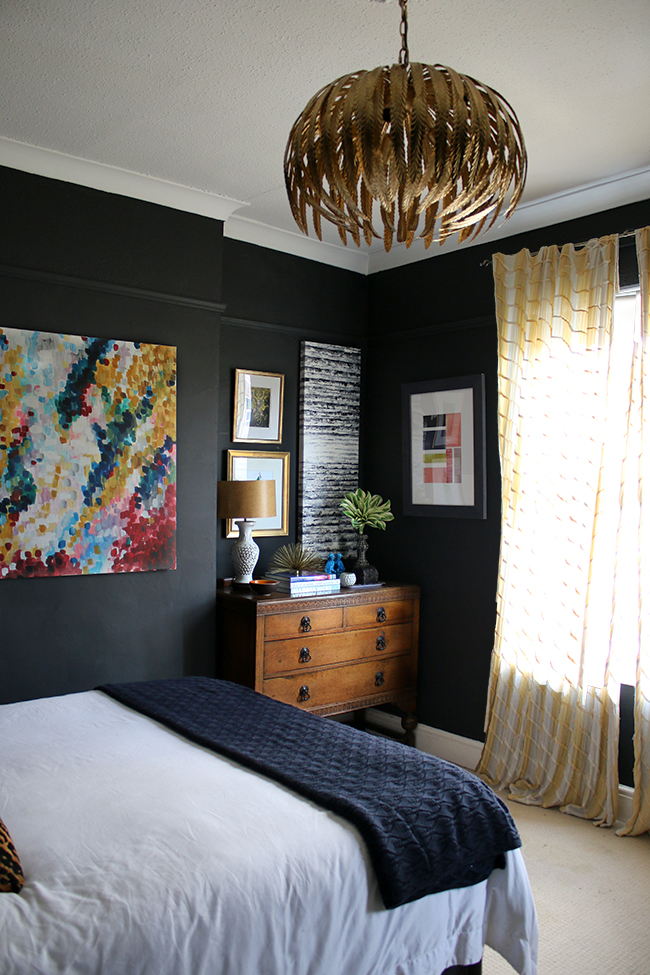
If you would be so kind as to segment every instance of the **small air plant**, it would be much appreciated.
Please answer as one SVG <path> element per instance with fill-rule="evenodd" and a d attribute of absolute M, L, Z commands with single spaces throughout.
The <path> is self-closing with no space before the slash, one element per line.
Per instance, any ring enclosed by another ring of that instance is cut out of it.
<path fill-rule="evenodd" d="M 283 545 L 275 552 L 269 564 L 269 574 L 288 572 L 292 574 L 315 572 L 323 569 L 324 559 L 315 551 L 307 548 L 300 543 Z"/>

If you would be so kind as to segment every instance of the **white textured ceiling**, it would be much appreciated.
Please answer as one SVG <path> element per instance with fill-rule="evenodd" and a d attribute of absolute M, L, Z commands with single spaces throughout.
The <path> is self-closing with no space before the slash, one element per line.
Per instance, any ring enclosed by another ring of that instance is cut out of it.
<path fill-rule="evenodd" d="M 226 218 L 226 234 L 366 272 L 423 257 L 422 248 L 397 246 L 386 257 L 380 243 L 359 253 L 353 243 L 343 248 L 333 227 L 326 244 L 306 241 L 294 225 L 283 186 L 283 155 L 291 124 L 317 89 L 345 72 L 395 62 L 400 46 L 398 0 L 99 0 L 0 0 L 0 163 Z M 650 0 L 429 0 L 410 0 L 409 41 L 411 60 L 447 64 L 495 88 L 515 107 L 523 130 L 529 157 L 529 176 L 521 207 L 498 236 L 650 196 Z"/>

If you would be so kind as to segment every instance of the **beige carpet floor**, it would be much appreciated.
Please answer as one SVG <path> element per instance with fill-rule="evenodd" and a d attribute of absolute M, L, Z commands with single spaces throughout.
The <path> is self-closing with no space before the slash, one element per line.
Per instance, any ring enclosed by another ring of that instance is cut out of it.
<path fill-rule="evenodd" d="M 540 935 L 539 975 L 650 975 L 650 833 L 639 837 L 617 837 L 613 829 L 602 829 L 553 809 L 526 806 L 506 800 L 522 837 L 523 851 L 537 908 Z M 496 953 L 487 947 L 484 958 L 484 975 L 512 975 L 513 969 Z"/>

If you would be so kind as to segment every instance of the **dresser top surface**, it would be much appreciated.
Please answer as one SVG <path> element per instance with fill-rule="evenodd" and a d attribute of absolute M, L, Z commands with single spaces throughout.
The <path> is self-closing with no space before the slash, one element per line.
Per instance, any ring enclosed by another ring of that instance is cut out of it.
<path fill-rule="evenodd" d="M 217 590 L 218 599 L 225 600 L 255 609 L 258 614 L 264 615 L 268 613 L 289 612 L 294 611 L 297 605 L 311 604 L 324 608 L 328 605 L 352 605 L 371 602 L 379 602 L 405 598 L 419 598 L 420 590 L 419 586 L 408 584 L 398 584 L 388 582 L 370 586 L 358 586 L 342 589 L 339 593 L 305 596 L 292 596 L 286 593 L 275 592 L 264 596 L 254 594 L 244 589 L 222 588 Z"/>

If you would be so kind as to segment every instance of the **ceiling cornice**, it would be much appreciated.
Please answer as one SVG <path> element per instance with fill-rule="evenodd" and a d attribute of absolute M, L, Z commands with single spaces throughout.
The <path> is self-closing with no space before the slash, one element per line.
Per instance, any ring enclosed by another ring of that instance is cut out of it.
<path fill-rule="evenodd" d="M 442 248 L 432 245 L 427 252 L 422 241 L 416 239 L 408 252 L 405 248 L 395 249 L 387 254 L 383 251 L 375 251 L 370 258 L 369 274 L 432 257 L 436 255 L 503 239 L 544 227 L 568 221 L 594 213 L 637 202 L 650 198 L 650 166 L 640 169 L 581 186 L 574 187 L 569 190 L 528 202 L 520 203 L 508 221 L 483 234 L 477 239 L 460 245 L 456 238 L 448 240 Z M 549 243 L 565 243 L 565 241 L 549 241 Z"/>
<path fill-rule="evenodd" d="M 272 227 L 249 219 L 238 214 L 233 214 L 226 222 L 224 230 L 225 237 L 259 245 L 274 250 L 309 259 L 366 275 L 369 274 L 370 252 L 359 248 L 354 245 L 347 247 L 320 241 L 316 238 L 306 236 L 299 231 L 293 232 Z"/>
<path fill-rule="evenodd" d="M 319 241 L 301 234 L 275 228 L 246 218 L 235 212 L 249 204 L 156 178 L 0 137 L 0 165 L 133 198 L 142 200 L 224 221 L 224 236 L 366 275 L 433 257 L 459 249 L 506 238 L 518 234 L 650 198 L 650 166 L 581 186 L 553 195 L 520 204 L 510 220 L 474 241 L 461 245 L 455 240 L 448 240 L 442 249 L 434 244 L 427 252 L 422 241 L 416 240 L 408 250 L 402 245 L 395 245 L 388 254 L 382 249 L 368 251 Z"/>
<path fill-rule="evenodd" d="M 138 173 L 0 137 L 0 165 L 42 176 L 76 184 L 189 212 L 224 221 L 236 210 L 249 204 Z"/>

